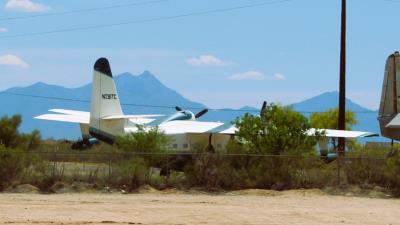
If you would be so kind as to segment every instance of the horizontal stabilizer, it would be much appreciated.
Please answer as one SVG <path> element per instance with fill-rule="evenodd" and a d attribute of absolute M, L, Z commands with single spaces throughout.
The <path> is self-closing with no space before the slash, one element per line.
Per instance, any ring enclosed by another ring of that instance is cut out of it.
<path fill-rule="evenodd" d="M 396 115 L 386 126 L 388 128 L 400 128 L 400 113 Z"/>
<path fill-rule="evenodd" d="M 316 131 L 322 132 L 325 131 L 325 136 L 328 137 L 334 137 L 353 138 L 368 137 L 379 136 L 378 134 L 369 132 L 359 131 L 338 130 L 330 129 L 317 129 L 313 128 L 309 130 L 308 129 L 307 134 L 311 136 L 315 134 Z"/>
<path fill-rule="evenodd" d="M 76 115 L 58 114 L 44 114 L 35 117 L 33 118 L 38 119 L 47 120 L 65 122 L 76 123 L 85 124 L 89 124 L 89 120 L 90 118 L 88 117 Z"/>

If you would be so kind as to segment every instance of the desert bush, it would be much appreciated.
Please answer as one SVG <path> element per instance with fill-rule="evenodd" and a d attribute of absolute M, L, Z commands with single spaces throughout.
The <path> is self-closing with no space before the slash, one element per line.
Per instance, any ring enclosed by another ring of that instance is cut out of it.
<path fill-rule="evenodd" d="M 346 159 L 344 162 L 343 169 L 345 173 L 345 180 L 348 184 L 369 186 L 373 186 L 377 185 L 382 186 L 387 186 L 387 180 L 384 175 L 387 168 L 387 162 L 388 158 L 386 156 L 389 149 L 385 148 L 367 148 L 358 146 L 360 147 L 352 149 L 354 150 L 346 152 Z"/>
<path fill-rule="evenodd" d="M 0 190 L 4 190 L 6 188 L 10 185 L 14 184 L 23 183 L 40 184 L 46 177 L 47 168 L 44 161 L 39 157 L 35 155 L 30 154 L 26 151 L 14 149 L 6 149 L 4 148 L 0 150 Z"/>
<path fill-rule="evenodd" d="M 172 187 L 180 189 L 184 189 L 188 186 L 185 185 L 186 180 L 186 175 L 184 172 L 178 171 L 170 171 L 169 175 L 166 178 L 166 187 Z"/>
<path fill-rule="evenodd" d="M 345 161 L 343 169 L 344 169 L 346 177 L 346 182 L 350 184 L 363 185 L 380 185 L 385 186 L 386 180 L 384 174 L 387 169 L 386 160 L 388 159 L 378 158 L 370 158 L 357 157 L 353 158 L 349 158 Z"/>
<path fill-rule="evenodd" d="M 302 156 L 272 156 L 250 155 L 226 155 L 203 153 L 193 157 L 192 162 L 188 164 L 185 170 L 186 181 L 189 186 L 201 186 L 208 190 L 219 189 L 232 189 L 255 188 L 272 189 L 281 190 L 293 188 L 310 188 L 319 187 L 336 182 L 336 167 L 325 163 L 317 157 L 313 156 L 308 157 Z"/>
<path fill-rule="evenodd" d="M 148 184 L 157 189 L 165 189 L 168 185 L 168 178 L 169 177 L 160 175 L 160 169 L 152 167 L 151 167 L 149 171 L 149 179 Z"/>
<path fill-rule="evenodd" d="M 400 154 L 399 156 L 398 154 L 394 156 L 389 158 L 387 161 L 387 169 L 385 175 L 386 178 L 389 184 L 389 187 L 396 196 L 400 196 Z"/>
<path fill-rule="evenodd" d="M 131 159 L 122 161 L 112 167 L 113 168 L 112 175 L 111 184 L 115 186 L 126 186 L 129 190 L 133 190 L 149 182 L 149 167 L 145 160 L 141 157 L 134 157 Z"/>
<path fill-rule="evenodd" d="M 192 156 L 191 161 L 187 163 L 186 167 L 184 169 L 186 180 L 188 186 L 200 186 L 205 188 L 209 190 L 220 188 L 223 184 L 223 177 L 224 179 L 223 172 L 229 171 L 230 167 L 226 168 L 226 164 L 224 162 L 224 158 L 217 153 L 211 153 L 204 151 Z"/>
<path fill-rule="evenodd" d="M 147 165 L 152 166 L 159 167 L 164 164 L 162 153 L 164 153 L 167 151 L 170 140 L 167 136 L 156 127 L 152 128 L 149 130 L 145 130 L 143 126 L 138 126 L 138 131 L 136 132 L 127 134 L 123 136 L 117 137 L 116 146 L 124 152 L 135 155 L 139 156 L 144 160 L 145 160 Z"/>
<path fill-rule="evenodd" d="M 11 151 L 12 150 L 6 150 L 3 146 L 3 148 L 0 152 L 0 190 L 3 190 L 9 186 L 20 174 L 23 170 L 26 164 L 25 157 L 25 155 L 21 154 L 16 154 Z"/>
<path fill-rule="evenodd" d="M 316 157 L 306 157 L 304 158 L 300 158 L 294 167 L 291 168 L 292 172 L 292 186 L 289 188 L 323 188 L 323 187 L 337 184 L 338 180 L 337 179 L 337 163 L 328 163 Z"/>

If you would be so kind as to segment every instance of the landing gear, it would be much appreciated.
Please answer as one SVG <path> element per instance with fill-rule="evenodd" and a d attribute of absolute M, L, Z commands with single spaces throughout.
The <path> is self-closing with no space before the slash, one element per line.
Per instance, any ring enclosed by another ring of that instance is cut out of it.
<path fill-rule="evenodd" d="M 212 144 L 212 134 L 209 134 L 208 143 L 208 144 L 207 148 L 208 152 L 213 153 L 215 153 L 215 149 L 213 145 Z"/>
<path fill-rule="evenodd" d="M 391 139 L 391 148 L 388 154 L 387 153 L 387 157 L 392 157 L 396 155 L 397 155 L 397 149 L 394 148 L 394 139 Z"/>
<path fill-rule="evenodd" d="M 80 141 L 78 141 L 76 142 L 71 145 L 71 148 L 74 150 L 79 150 L 79 151 L 88 149 L 92 147 L 94 145 L 88 140 L 90 139 L 84 139 Z"/>

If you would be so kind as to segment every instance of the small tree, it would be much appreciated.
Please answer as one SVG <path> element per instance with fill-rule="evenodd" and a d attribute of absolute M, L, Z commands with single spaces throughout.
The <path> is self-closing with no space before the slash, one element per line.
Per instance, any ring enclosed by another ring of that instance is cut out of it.
<path fill-rule="evenodd" d="M 117 138 L 116 143 L 119 148 L 128 153 L 137 153 L 132 157 L 128 156 L 125 161 L 119 163 L 117 169 L 122 175 L 119 182 L 126 183 L 130 189 L 134 189 L 141 185 L 150 181 L 151 175 L 150 167 L 157 167 L 162 169 L 165 165 L 163 159 L 163 155 L 153 153 L 161 153 L 165 152 L 170 141 L 166 135 L 156 127 L 147 130 L 142 126 L 138 126 L 138 130 L 135 132 Z"/>
<path fill-rule="evenodd" d="M 318 140 L 322 137 L 322 133 L 316 132 L 315 136 L 310 136 L 306 133 L 311 127 L 308 119 L 300 113 L 296 112 L 290 107 L 285 107 L 278 105 L 270 104 L 262 111 L 260 116 L 248 114 L 245 114 L 242 118 L 238 118 L 235 123 L 238 130 L 236 134 L 239 144 L 231 141 L 227 147 L 228 152 L 235 153 L 246 153 L 276 155 L 272 157 L 246 156 L 233 157 L 230 164 L 233 169 L 232 173 L 243 186 L 262 188 L 284 189 L 296 186 L 295 182 L 304 167 L 308 165 L 307 160 L 301 156 L 315 155 L 315 146 Z M 274 157 L 278 155 L 293 155 L 301 157 Z"/>
<path fill-rule="evenodd" d="M 333 109 L 329 109 L 328 111 L 324 112 L 316 112 L 311 114 L 310 118 L 311 126 L 315 128 L 336 129 L 338 129 L 338 119 L 339 111 L 338 107 Z M 346 117 L 345 123 L 346 125 L 346 130 L 351 130 L 352 126 L 356 124 L 357 124 L 356 116 L 354 112 L 350 111 L 346 111 L 345 117 Z M 335 149 L 337 148 L 338 142 L 338 138 L 332 137 L 331 136 L 330 141 Z M 356 144 L 354 140 L 352 141 L 347 141 L 348 145 L 353 147 Z"/>
<path fill-rule="evenodd" d="M 163 152 L 167 149 L 167 145 L 168 145 L 170 141 L 168 137 L 156 127 L 150 128 L 149 130 L 145 130 L 143 126 L 138 126 L 138 131 L 130 133 L 123 136 L 118 137 L 116 141 L 117 146 L 126 152 L 143 153 L 158 153 Z"/>
<path fill-rule="evenodd" d="M 5 148 L 17 148 L 29 150 L 37 148 L 40 144 L 41 136 L 39 131 L 37 130 L 32 131 L 30 134 L 21 134 L 18 129 L 22 122 L 22 119 L 20 115 L 13 115 L 12 117 L 4 116 L 0 119 L 0 144 L 4 145 Z"/>
<path fill-rule="evenodd" d="M 315 136 L 308 136 L 306 133 L 311 127 L 308 119 L 301 114 L 295 111 L 290 107 L 283 107 L 278 105 L 270 104 L 263 111 L 260 116 L 255 116 L 250 114 L 246 114 L 241 118 L 237 119 L 235 123 L 238 129 L 236 136 L 241 140 L 246 147 L 246 151 L 250 153 L 260 153 L 277 155 L 286 154 L 295 154 L 300 155 L 312 152 L 313 148 L 322 134 L 317 132 Z"/>
<path fill-rule="evenodd" d="M 15 148 L 19 143 L 18 144 L 19 135 L 18 128 L 20 125 L 22 121 L 22 119 L 20 115 L 14 115 L 10 118 L 7 116 L 3 116 L 0 120 L 0 143 L 4 145 L 5 148 Z"/>
<path fill-rule="evenodd" d="M 138 130 L 136 131 L 117 138 L 116 143 L 119 148 L 128 153 L 136 153 L 142 157 L 149 165 L 156 166 L 161 163 L 161 155 L 156 153 L 162 153 L 166 151 L 170 142 L 170 138 L 169 138 L 157 127 L 153 127 L 147 130 L 142 126 L 138 126 Z"/>

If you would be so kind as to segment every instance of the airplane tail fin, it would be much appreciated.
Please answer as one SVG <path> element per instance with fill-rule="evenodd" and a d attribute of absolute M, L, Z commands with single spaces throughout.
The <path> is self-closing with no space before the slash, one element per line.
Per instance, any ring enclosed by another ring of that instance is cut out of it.
<path fill-rule="evenodd" d="M 380 125 L 381 134 L 386 137 L 399 140 L 400 138 L 400 133 L 399 129 L 395 129 L 387 126 L 396 116 L 400 111 L 400 56 L 399 52 L 394 52 L 396 53 L 390 55 L 387 59 L 385 67 L 384 77 L 382 89 L 378 120 Z"/>
<path fill-rule="evenodd" d="M 90 135 L 107 142 L 112 142 L 116 135 L 123 134 L 125 120 L 121 119 L 115 120 L 104 120 L 103 118 L 114 116 L 122 116 L 123 114 L 115 84 L 113 78 L 109 62 L 106 58 L 100 58 L 95 62 L 94 67 L 92 89 L 90 118 L 89 131 Z"/>

